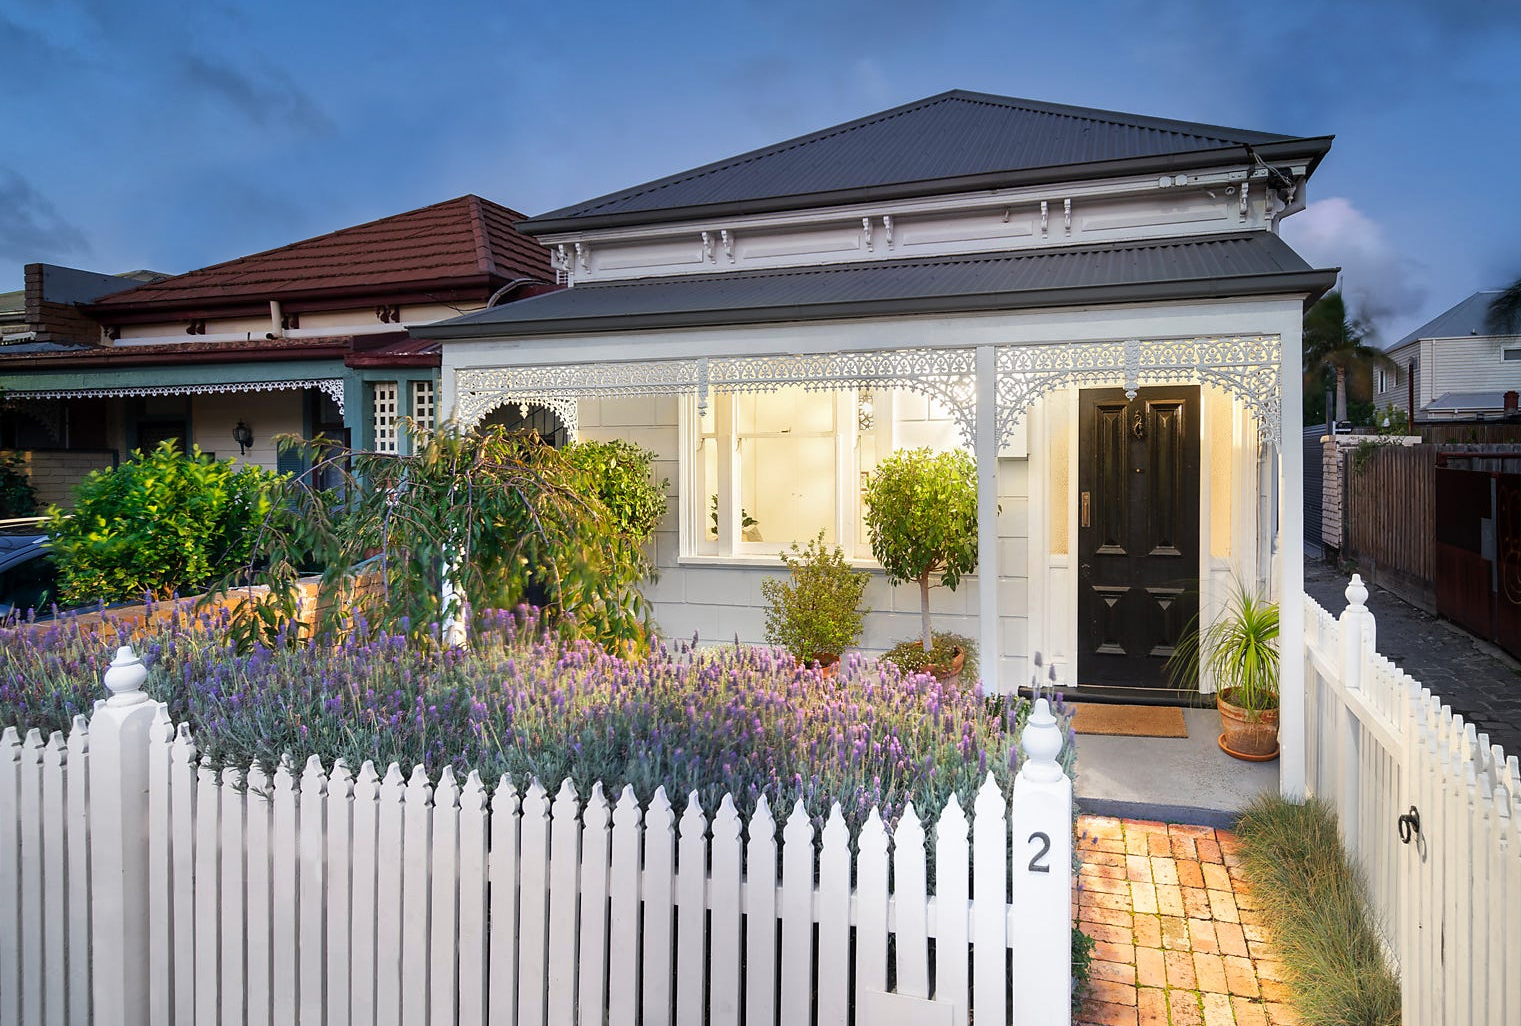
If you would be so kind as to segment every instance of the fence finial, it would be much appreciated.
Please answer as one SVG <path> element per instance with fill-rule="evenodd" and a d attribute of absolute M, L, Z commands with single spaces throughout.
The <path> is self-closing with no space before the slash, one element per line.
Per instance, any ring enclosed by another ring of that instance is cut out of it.
<path fill-rule="evenodd" d="M 1018 774 L 1033 781 L 1048 782 L 1060 779 L 1064 774 L 1056 759 L 1062 748 L 1063 736 L 1046 698 L 1038 698 L 1034 703 L 1033 709 L 1021 734 L 1021 741 L 1026 754 L 1026 759 Z"/>
<path fill-rule="evenodd" d="M 1364 609 L 1369 593 L 1359 573 L 1354 573 L 1350 582 L 1345 590 L 1345 596 L 1350 606 Z"/>
<path fill-rule="evenodd" d="M 140 690 L 147 677 L 147 670 L 129 644 L 118 647 L 116 655 L 102 678 L 104 685 L 112 694 L 107 704 L 116 707 L 135 705 L 147 701 L 149 697 Z"/>

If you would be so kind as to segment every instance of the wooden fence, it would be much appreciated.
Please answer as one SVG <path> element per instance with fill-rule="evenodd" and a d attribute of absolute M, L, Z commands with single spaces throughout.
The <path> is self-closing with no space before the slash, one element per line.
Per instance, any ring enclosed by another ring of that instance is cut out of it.
<path fill-rule="evenodd" d="M 1357 575 L 1347 589 L 1348 605 L 1338 620 L 1306 598 L 1306 679 L 1307 781 L 1312 792 L 1334 805 L 1346 844 L 1364 870 L 1386 948 L 1401 972 L 1403 1022 L 1426 1026 L 1511 1025 L 1521 1021 L 1521 772 L 1517 762 L 1376 651 L 1375 623 L 1364 603 L 1368 593 Z"/>
<path fill-rule="evenodd" d="M 954 799 L 931 827 L 908 808 L 890 834 L 874 809 L 853 845 L 837 804 L 819 834 L 800 802 L 778 827 L 764 801 L 746 823 L 728 796 L 710 818 L 693 796 L 679 813 L 659 790 L 643 809 L 628 787 L 616 798 L 563 783 L 553 798 L 536 782 L 521 794 L 507 784 L 490 793 L 473 772 L 461 783 L 447 769 L 437 782 L 392 764 L 382 777 L 368 761 L 355 775 L 345 765 L 213 770 L 197 758 L 193 736 L 139 690 L 145 671 L 125 647 L 105 677 L 113 696 L 63 734 L 0 737 L 0 1026 L 15 1024 L 556 1024 L 714 1024 L 1062 1024 L 1070 1022 L 1071 783 L 1055 761 L 1063 738 L 1043 699 L 1021 738 L 1027 755 L 1008 802 L 989 776 L 969 817 Z"/>
<path fill-rule="evenodd" d="M 1436 447 L 1425 445 L 1406 446 L 1381 445 L 1349 449 L 1342 453 L 1343 495 L 1346 540 L 1341 552 L 1373 580 L 1426 608 L 1435 608 L 1433 541 L 1434 535 L 1433 481 Z"/>

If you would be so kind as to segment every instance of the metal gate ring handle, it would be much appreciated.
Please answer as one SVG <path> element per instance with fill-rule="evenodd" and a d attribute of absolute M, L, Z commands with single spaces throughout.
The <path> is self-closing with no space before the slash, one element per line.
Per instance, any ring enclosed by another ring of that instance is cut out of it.
<path fill-rule="evenodd" d="M 1420 834 L 1420 818 L 1418 810 L 1415 806 L 1411 806 L 1409 813 L 1399 816 L 1397 823 L 1400 839 L 1403 844 L 1410 844 L 1414 836 Z"/>

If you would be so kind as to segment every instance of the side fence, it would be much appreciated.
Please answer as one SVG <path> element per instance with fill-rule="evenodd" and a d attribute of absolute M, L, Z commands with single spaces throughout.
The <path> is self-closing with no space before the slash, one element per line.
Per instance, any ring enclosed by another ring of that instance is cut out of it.
<path fill-rule="evenodd" d="M 1379 445 L 1369 451 L 1343 447 L 1338 453 L 1344 488 L 1343 499 L 1346 537 L 1341 554 L 1357 563 L 1378 584 L 1403 595 L 1427 609 L 1434 608 L 1434 493 L 1433 474 L 1436 447 L 1424 445 Z"/>
<path fill-rule="evenodd" d="M 508 784 L 490 793 L 473 772 L 462 784 L 447 769 L 436 783 L 392 764 L 382 778 L 368 761 L 354 775 L 344 764 L 214 771 L 198 759 L 191 733 L 139 690 L 146 672 L 125 647 L 105 676 L 112 695 L 63 737 L 7 730 L 0 741 L 0 1024 L 265 1024 L 733 1024 L 1069 1024 L 1072 786 L 1056 762 L 1062 734 L 1042 699 L 1022 737 L 1027 756 L 1009 801 L 989 776 L 969 817 L 953 798 L 932 826 L 907 809 L 890 835 L 874 809 L 853 847 L 837 805 L 818 834 L 800 803 L 779 827 L 763 800 L 747 824 L 727 796 L 710 819 L 693 796 L 678 814 L 660 789 L 643 810 L 629 787 L 613 803 L 597 784 L 584 798 L 568 780 L 552 798 L 536 781 L 521 795 Z"/>
<path fill-rule="evenodd" d="M 1345 844 L 1364 870 L 1386 950 L 1401 970 L 1404 1023 L 1460 1025 L 1521 1023 L 1521 767 L 1408 675 L 1375 651 L 1375 625 L 1360 576 L 1347 587 L 1348 605 L 1338 620 L 1306 597 L 1306 680 L 1307 778 L 1312 792 L 1336 808 Z"/>

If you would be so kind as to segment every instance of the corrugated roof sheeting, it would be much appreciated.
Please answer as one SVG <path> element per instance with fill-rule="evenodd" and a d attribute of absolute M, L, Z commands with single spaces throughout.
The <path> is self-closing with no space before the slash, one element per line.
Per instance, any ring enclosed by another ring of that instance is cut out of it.
<path fill-rule="evenodd" d="M 542 215 L 533 221 L 688 207 L 1039 168 L 1117 160 L 1289 141 L 1290 137 L 960 91 L 955 91 Z"/>
<path fill-rule="evenodd" d="M 927 260 L 908 260 L 664 278 L 604 284 L 588 284 L 414 329 L 414 334 L 441 338 L 479 336 L 487 325 L 505 334 L 529 333 L 537 327 L 554 328 L 555 322 L 607 319 L 614 327 L 618 318 L 677 317 L 706 312 L 722 318 L 745 310 L 771 310 L 775 320 L 806 318 L 810 307 L 838 308 L 917 300 L 951 302 L 979 296 L 998 297 L 1030 293 L 1195 281 L 1217 283 L 1231 279 L 1308 272 L 1312 269 L 1278 237 L 1262 231 L 1248 234 L 1032 252 L 998 253 Z"/>
<path fill-rule="evenodd" d="M 1386 348 L 1393 349 L 1419 339 L 1452 338 L 1489 335 L 1486 322 L 1491 301 L 1500 293 L 1497 289 L 1475 293 Z"/>

